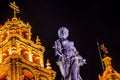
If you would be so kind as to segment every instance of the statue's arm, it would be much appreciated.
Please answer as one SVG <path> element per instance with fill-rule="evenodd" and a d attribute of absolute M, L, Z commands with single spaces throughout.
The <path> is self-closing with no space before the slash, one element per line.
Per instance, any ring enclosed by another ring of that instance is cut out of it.
<path fill-rule="evenodd" d="M 73 46 L 72 45 L 72 49 L 76 55 L 79 55 L 79 53 L 74 45 L 74 42 L 72 42 Z"/>
<path fill-rule="evenodd" d="M 84 58 L 80 55 L 79 54 L 79 53 L 74 45 L 74 44 L 73 42 L 73 47 L 72 48 L 76 55 L 79 57 L 80 61 L 80 65 L 86 64 L 86 59 L 82 59 Z"/>
<path fill-rule="evenodd" d="M 55 55 L 58 55 L 62 57 L 62 50 L 61 45 L 58 40 L 56 41 L 55 42 L 55 46 L 54 44 L 55 51 Z"/>

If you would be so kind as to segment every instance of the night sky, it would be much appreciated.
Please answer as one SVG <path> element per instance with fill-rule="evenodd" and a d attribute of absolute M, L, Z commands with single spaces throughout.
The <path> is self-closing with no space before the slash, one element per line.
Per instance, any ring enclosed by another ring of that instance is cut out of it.
<path fill-rule="evenodd" d="M 15 0 L 20 9 L 20 14 L 17 14 L 17 17 L 20 17 L 25 23 L 29 22 L 32 27 L 32 40 L 34 40 L 34 42 L 37 35 L 40 37 L 42 45 L 46 47 L 45 56 L 45 61 L 46 63 L 46 59 L 50 59 L 50 61 L 52 65 L 53 70 L 57 71 L 57 75 L 56 80 L 60 80 L 60 72 L 58 67 L 55 62 L 56 62 L 57 58 L 54 54 L 54 49 L 51 47 L 54 45 L 54 41 L 58 39 L 57 32 L 60 27 L 64 26 L 68 28 L 70 33 L 68 39 L 75 42 L 75 46 L 79 52 L 80 55 L 87 60 L 87 64 L 86 64 L 82 67 L 80 67 L 80 73 L 83 80 L 97 80 L 98 78 L 98 74 L 102 74 L 102 68 L 99 55 L 98 50 L 96 43 L 97 40 L 100 43 L 104 43 L 106 47 L 107 47 L 109 52 L 109 56 L 112 57 L 112 64 L 115 70 L 119 72 L 120 74 L 120 51 L 119 53 L 120 47 L 120 11 L 120 6 L 119 2 L 115 1 L 107 0 L 98 0 L 100 1 L 94 0 L 66 0 Z M 9 6 L 9 2 L 13 2 L 13 0 L 0 0 L 0 24 L 3 25 L 5 21 L 9 18 L 10 20 L 13 16 L 13 11 Z"/>

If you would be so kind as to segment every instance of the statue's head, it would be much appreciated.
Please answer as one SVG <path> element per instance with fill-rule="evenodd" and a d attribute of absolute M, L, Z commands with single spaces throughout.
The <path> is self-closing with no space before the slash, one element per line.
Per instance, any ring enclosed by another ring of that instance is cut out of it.
<path fill-rule="evenodd" d="M 69 34 L 69 30 L 65 27 L 62 27 L 58 30 L 58 34 L 59 38 L 66 39 L 67 38 Z"/>

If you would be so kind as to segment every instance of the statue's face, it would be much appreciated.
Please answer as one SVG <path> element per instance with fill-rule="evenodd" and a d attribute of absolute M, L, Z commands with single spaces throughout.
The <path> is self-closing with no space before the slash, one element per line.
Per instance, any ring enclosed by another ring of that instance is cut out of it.
<path fill-rule="evenodd" d="M 62 27 L 58 30 L 58 34 L 59 38 L 66 39 L 68 37 L 69 33 L 68 29 L 66 27 Z"/>

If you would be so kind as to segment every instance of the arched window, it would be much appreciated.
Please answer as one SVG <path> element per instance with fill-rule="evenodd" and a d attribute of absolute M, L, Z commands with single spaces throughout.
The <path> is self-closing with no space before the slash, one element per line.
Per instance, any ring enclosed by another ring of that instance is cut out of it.
<path fill-rule="evenodd" d="M 24 80 L 32 80 L 33 79 L 33 75 L 29 70 L 25 69 L 23 70 Z"/>

